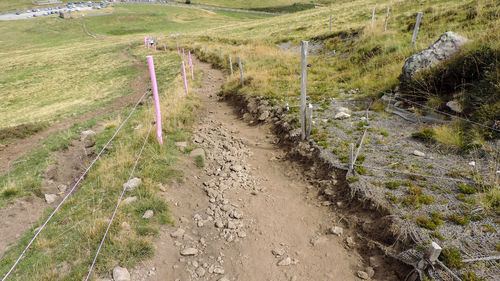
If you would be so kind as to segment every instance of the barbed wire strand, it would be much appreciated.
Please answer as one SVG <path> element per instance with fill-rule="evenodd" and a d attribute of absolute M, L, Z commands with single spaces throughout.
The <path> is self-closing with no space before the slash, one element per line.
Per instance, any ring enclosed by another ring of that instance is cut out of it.
<path fill-rule="evenodd" d="M 127 189 L 127 185 L 124 185 L 122 191 L 115 208 L 102 239 L 96 253 L 91 266 L 88 272 L 88 274 L 85 280 L 86 281 L 88 280 L 95 265 L 97 259 L 105 240 L 114 219 L 120 204 L 125 193 Z M 142 146 L 129 177 L 127 181 L 127 183 L 131 180 L 135 171 L 140 158 L 142 154 L 150 134 L 152 127 L 153 129 L 154 122 L 152 122 L 152 123 L 145 138 Z"/>
<path fill-rule="evenodd" d="M 432 175 L 428 175 L 410 172 L 397 170 L 381 168 L 377 167 L 362 165 L 358 164 L 354 164 L 354 166 L 357 166 L 369 169 L 379 170 L 388 172 L 392 173 L 396 173 L 408 175 L 425 177 L 426 178 L 430 178 L 444 180 L 467 183 L 475 183 L 471 180 L 459 179 L 455 178 L 445 177 L 441 177 Z"/>
<path fill-rule="evenodd" d="M 418 103 L 402 97 L 396 96 L 391 93 L 386 92 L 381 90 L 369 87 L 367 87 L 368 89 L 376 91 L 380 93 L 389 94 L 395 98 L 395 99 L 399 99 L 412 104 L 431 110 L 438 113 L 443 114 L 452 118 L 458 119 L 462 121 L 477 125 L 500 133 L 500 130 L 471 120 L 464 118 L 460 117 L 456 115 L 441 111 L 425 105 Z"/>
<path fill-rule="evenodd" d="M 15 262 L 9 270 L 4 276 L 1 281 L 5 281 L 17 265 L 26 252 L 33 243 L 40 233 L 45 227 L 62 205 L 73 192 L 76 188 L 79 183 L 80 183 L 91 168 L 100 157 L 104 151 L 111 142 L 113 140 L 124 125 L 129 119 L 132 115 L 142 100 L 147 94 L 151 90 L 148 90 L 142 95 L 133 108 L 125 120 L 121 124 L 117 129 L 113 135 L 103 147 L 101 150 L 77 181 L 63 199 L 57 206 L 47 219 L 42 225 L 28 244 L 21 253 Z"/>

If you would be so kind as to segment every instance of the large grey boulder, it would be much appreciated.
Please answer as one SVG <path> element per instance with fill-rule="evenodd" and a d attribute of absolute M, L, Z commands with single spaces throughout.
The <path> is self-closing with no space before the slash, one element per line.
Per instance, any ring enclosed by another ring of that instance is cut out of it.
<path fill-rule="evenodd" d="M 405 81 L 410 81 L 414 74 L 426 69 L 433 67 L 443 61 L 447 60 L 460 52 L 461 47 L 467 43 L 469 40 L 453 32 L 449 31 L 440 36 L 440 38 L 433 44 L 429 47 L 417 53 L 406 59 L 405 63 L 402 70 L 403 77 Z"/>

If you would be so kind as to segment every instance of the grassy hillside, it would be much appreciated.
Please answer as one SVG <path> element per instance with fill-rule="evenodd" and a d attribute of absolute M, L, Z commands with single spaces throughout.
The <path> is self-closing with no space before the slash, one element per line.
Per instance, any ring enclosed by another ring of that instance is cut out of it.
<path fill-rule="evenodd" d="M 193 31 L 226 23 L 247 21 L 257 16 L 168 7 L 117 6 L 112 16 L 64 20 L 57 18 L 46 18 L 2 23 L 0 31 L 12 40 L 0 44 L 0 61 L 7 69 L 0 74 L 1 99 L 0 120 L 1 127 L 43 121 L 44 126 L 50 126 L 54 122 L 98 108 L 118 97 L 131 92 L 131 83 L 139 74 L 128 57 L 133 56 L 145 64 L 145 55 L 154 55 L 161 98 L 164 123 L 165 145 L 157 146 L 153 130 L 135 175 L 143 179 L 143 184 L 128 196 L 137 196 L 138 200 L 119 211 L 107 242 L 109 246 L 101 254 L 96 267 L 95 276 L 105 276 L 116 263 L 131 266 L 155 253 L 153 243 L 161 224 L 171 223 L 166 203 L 159 199 L 159 186 L 182 177 L 182 172 L 175 170 L 176 159 L 181 156 L 173 142 L 187 140 L 198 102 L 193 91 L 186 98 L 180 76 L 180 60 L 177 54 L 159 52 L 155 53 L 144 49 L 141 42 L 144 35 L 154 34 L 165 37 L 173 33 Z M 128 176 L 140 146 L 154 117 L 154 111 L 148 97 L 117 137 L 113 145 L 87 176 L 81 187 L 60 210 L 16 269 L 13 280 L 79 280 L 86 272 L 104 231 L 123 183 Z M 0 208 L 4 208 L 20 197 L 43 196 L 41 190 L 46 167 L 54 161 L 51 152 L 66 149 L 72 140 L 99 121 L 103 122 L 104 131 L 95 136 L 97 151 L 103 146 L 131 108 L 118 113 L 79 123 L 44 140 L 18 161 L 9 172 L 0 175 Z M 33 235 L 35 230 L 47 217 L 47 212 L 35 226 L 22 237 L 0 260 L 0 276 L 5 273 Z M 94 39 L 84 33 L 82 27 L 83 21 L 92 33 L 105 35 L 106 39 Z M 146 222 L 140 217 L 147 208 L 155 211 L 155 218 Z M 124 222 L 132 225 L 131 229 L 121 228 Z M 140 124 L 143 128 L 134 130 Z"/>

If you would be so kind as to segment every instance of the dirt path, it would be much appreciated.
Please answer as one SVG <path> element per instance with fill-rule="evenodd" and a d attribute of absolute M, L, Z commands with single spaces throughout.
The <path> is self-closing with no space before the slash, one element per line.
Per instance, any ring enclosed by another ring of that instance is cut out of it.
<path fill-rule="evenodd" d="M 48 128 L 27 138 L 16 141 L 0 147 L 0 174 L 10 169 L 11 162 L 25 154 L 34 146 L 39 142 L 55 132 L 69 128 L 76 123 L 81 122 L 112 112 L 119 110 L 130 104 L 132 104 L 137 101 L 139 97 L 143 94 L 148 87 L 148 75 L 145 64 L 133 57 L 127 54 L 128 47 L 121 54 L 122 58 L 133 63 L 133 67 L 141 71 L 145 72 L 131 83 L 131 88 L 133 89 L 133 93 L 118 98 L 107 106 L 86 113 L 78 117 L 67 119 L 55 124 Z"/>
<path fill-rule="evenodd" d="M 54 202 L 49 204 L 44 199 L 34 196 L 21 198 L 14 203 L 0 210 L 0 256 L 30 228 L 36 223 L 47 208 L 54 206 L 61 200 L 67 189 L 71 187 L 82 173 L 93 156 L 93 142 L 87 137 L 83 137 L 73 141 L 67 150 L 54 152 L 50 157 L 56 161 L 54 165 L 48 167 L 41 190 L 45 194 L 58 195 Z M 0 151 L 0 173 L 6 170 L 10 161 L 21 156 L 39 141 L 53 133 L 71 126 L 76 122 L 80 122 L 91 118 L 122 109 L 127 105 L 135 103 L 148 87 L 148 74 L 144 64 L 127 55 L 125 51 L 121 56 L 126 60 L 134 61 L 134 67 L 145 72 L 141 76 L 134 80 L 131 85 L 134 93 L 120 98 L 108 106 L 73 119 L 69 119 L 55 125 L 40 133 L 10 145 L 5 149 Z M 91 129 L 97 133 L 103 130 L 102 126 L 98 124 Z"/>
<path fill-rule="evenodd" d="M 194 143 L 204 148 L 207 154 L 205 169 L 196 168 L 190 161 L 184 169 L 186 182 L 170 186 L 164 194 L 164 199 L 169 201 L 177 226 L 165 228 L 156 247 L 156 256 L 132 272 L 132 280 L 359 280 L 356 276 L 358 270 L 364 270 L 360 257 L 345 244 L 344 240 L 349 234 L 339 237 L 330 233 L 329 228 L 338 224 L 338 220 L 328 207 L 321 206 L 314 188 L 301 177 L 301 172 L 291 163 L 283 159 L 284 153 L 274 144 L 275 140 L 267 125 L 250 126 L 235 115 L 232 108 L 224 102 L 219 101 L 216 95 L 222 83 L 222 73 L 196 60 L 195 65 L 203 69 L 202 87 L 199 91 L 204 106 L 199 126 L 193 138 Z"/>

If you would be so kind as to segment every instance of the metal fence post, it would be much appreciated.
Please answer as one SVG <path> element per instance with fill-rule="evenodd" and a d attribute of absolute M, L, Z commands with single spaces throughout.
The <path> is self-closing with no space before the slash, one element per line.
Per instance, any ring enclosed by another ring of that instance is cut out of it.
<path fill-rule="evenodd" d="M 386 18 L 385 18 L 384 33 L 387 29 L 388 21 L 390 11 L 390 7 L 387 7 Z"/>
<path fill-rule="evenodd" d="M 244 85 L 244 76 L 242 66 L 241 58 L 238 55 L 238 64 L 240 72 L 241 80 L 241 84 L 243 88 Z"/>
<path fill-rule="evenodd" d="M 308 41 L 302 41 L 301 50 L 301 92 L 300 103 L 301 125 L 301 139 L 304 140 L 306 136 L 306 131 L 305 133 L 306 125 L 306 116 L 305 112 L 306 108 L 306 93 L 307 71 L 307 55 Z"/>
<path fill-rule="evenodd" d="M 372 30 L 374 26 L 375 11 L 376 8 L 374 7 L 372 10 L 372 14 L 371 25 Z"/>
<path fill-rule="evenodd" d="M 229 55 L 229 59 L 230 71 L 231 75 L 233 75 L 233 70 L 232 59 L 231 55 Z"/>
<path fill-rule="evenodd" d="M 412 38 L 412 46 L 416 45 L 415 44 L 416 39 L 419 31 L 419 28 L 423 14 L 422 12 L 418 12 L 415 26 Z"/>

